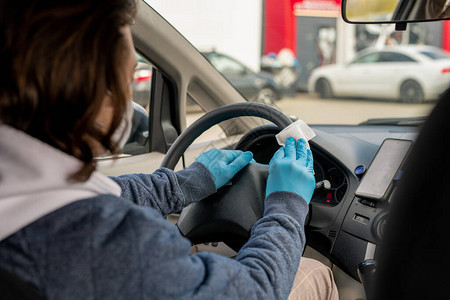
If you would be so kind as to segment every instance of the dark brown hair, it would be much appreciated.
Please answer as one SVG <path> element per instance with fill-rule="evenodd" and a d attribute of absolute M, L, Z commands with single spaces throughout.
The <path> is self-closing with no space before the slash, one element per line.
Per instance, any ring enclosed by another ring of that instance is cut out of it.
<path fill-rule="evenodd" d="M 83 161 L 85 166 L 73 176 L 73 180 L 87 180 L 95 168 L 92 147 L 88 141 L 93 138 L 99 141 L 105 148 L 113 153 L 117 153 L 117 146 L 111 139 L 112 134 L 119 125 L 126 105 L 129 79 L 124 76 L 125 54 L 124 38 L 120 31 L 121 27 L 130 23 L 135 14 L 136 8 L 135 0 L 49 0 L 45 1 L 33 0 L 5 0 L 0 2 L 0 122 L 16 128 Z M 109 89 L 113 96 L 114 114 L 111 127 L 105 136 L 94 123 L 105 95 Z"/>

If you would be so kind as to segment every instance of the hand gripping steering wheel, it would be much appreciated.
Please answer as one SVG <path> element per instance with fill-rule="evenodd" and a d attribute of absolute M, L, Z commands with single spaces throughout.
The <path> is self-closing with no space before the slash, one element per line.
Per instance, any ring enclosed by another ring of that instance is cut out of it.
<path fill-rule="evenodd" d="M 219 189 L 216 193 L 197 203 L 189 205 L 182 211 L 177 224 L 182 234 L 194 244 L 206 242 L 217 242 L 222 241 L 235 250 L 239 249 L 248 240 L 252 226 L 263 215 L 266 183 L 268 172 L 268 166 L 252 162 L 232 179 L 231 183 Z M 292 123 L 291 119 L 276 109 L 267 105 L 259 103 L 242 102 L 224 106 L 207 113 L 196 121 L 183 132 L 172 145 L 166 155 L 161 165 L 163 167 L 174 169 L 181 156 L 197 137 L 213 126 L 221 122 L 235 117 L 248 116 L 259 117 L 271 121 L 282 130 Z"/>

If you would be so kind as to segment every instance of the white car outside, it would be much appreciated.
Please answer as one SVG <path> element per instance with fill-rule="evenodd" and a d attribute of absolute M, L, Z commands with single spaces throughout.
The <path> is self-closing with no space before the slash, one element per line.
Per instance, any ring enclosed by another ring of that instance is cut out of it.
<path fill-rule="evenodd" d="M 321 98 L 342 97 L 365 97 L 395 99 L 404 102 L 413 102 L 417 103 L 436 99 L 450 85 L 450 55 L 437 47 L 429 46 L 414 46 L 410 45 L 404 46 L 387 46 L 383 48 L 370 48 L 360 51 L 354 59 L 349 63 L 341 65 L 329 65 L 316 68 L 310 75 L 308 85 L 309 92 L 319 94 Z"/>

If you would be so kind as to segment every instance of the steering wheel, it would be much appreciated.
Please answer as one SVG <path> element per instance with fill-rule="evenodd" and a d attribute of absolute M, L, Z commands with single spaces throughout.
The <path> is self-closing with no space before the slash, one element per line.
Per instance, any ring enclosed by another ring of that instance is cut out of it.
<path fill-rule="evenodd" d="M 232 179 L 230 183 L 219 189 L 216 193 L 201 201 L 184 208 L 177 223 L 181 233 L 195 244 L 206 242 L 217 242 L 222 241 L 235 250 L 239 250 L 249 237 L 252 226 L 263 215 L 266 183 L 268 172 L 268 165 L 251 162 Z M 271 121 L 281 130 L 292 123 L 291 119 L 278 110 L 270 106 L 259 103 L 244 102 L 227 105 L 207 113 L 196 121 L 181 134 L 172 145 L 166 155 L 161 165 L 163 167 L 174 169 L 181 156 L 197 137 L 213 126 L 221 122 L 235 117 L 246 116 L 259 117 Z M 244 138 L 248 140 L 248 133 Z"/>

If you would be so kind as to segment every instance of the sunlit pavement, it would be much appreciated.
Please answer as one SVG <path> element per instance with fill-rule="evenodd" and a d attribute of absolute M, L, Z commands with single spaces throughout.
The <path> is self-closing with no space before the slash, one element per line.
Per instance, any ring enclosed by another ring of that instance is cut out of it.
<path fill-rule="evenodd" d="M 353 100 L 337 99 L 321 99 L 313 95 L 299 93 L 294 97 L 288 97 L 276 102 L 275 107 L 279 109 L 287 115 L 293 115 L 303 120 L 309 124 L 358 124 L 369 119 L 380 118 L 397 118 L 410 117 L 427 116 L 436 103 L 435 102 L 420 104 L 405 104 L 387 100 L 351 99 Z M 200 136 L 195 142 L 206 142 L 217 138 L 224 135 L 219 126 L 215 126 Z M 197 109 L 191 109 L 187 116 L 187 124 L 188 126 L 204 114 Z"/>
<path fill-rule="evenodd" d="M 282 99 L 276 103 L 276 107 L 288 115 L 294 115 L 310 124 L 358 124 L 369 119 L 378 118 L 389 118 L 408 117 L 427 116 L 435 104 L 435 102 L 422 104 L 405 104 L 387 100 L 380 100 L 354 99 L 350 100 L 338 99 L 321 99 L 311 95 L 299 93 L 295 97 Z"/>

